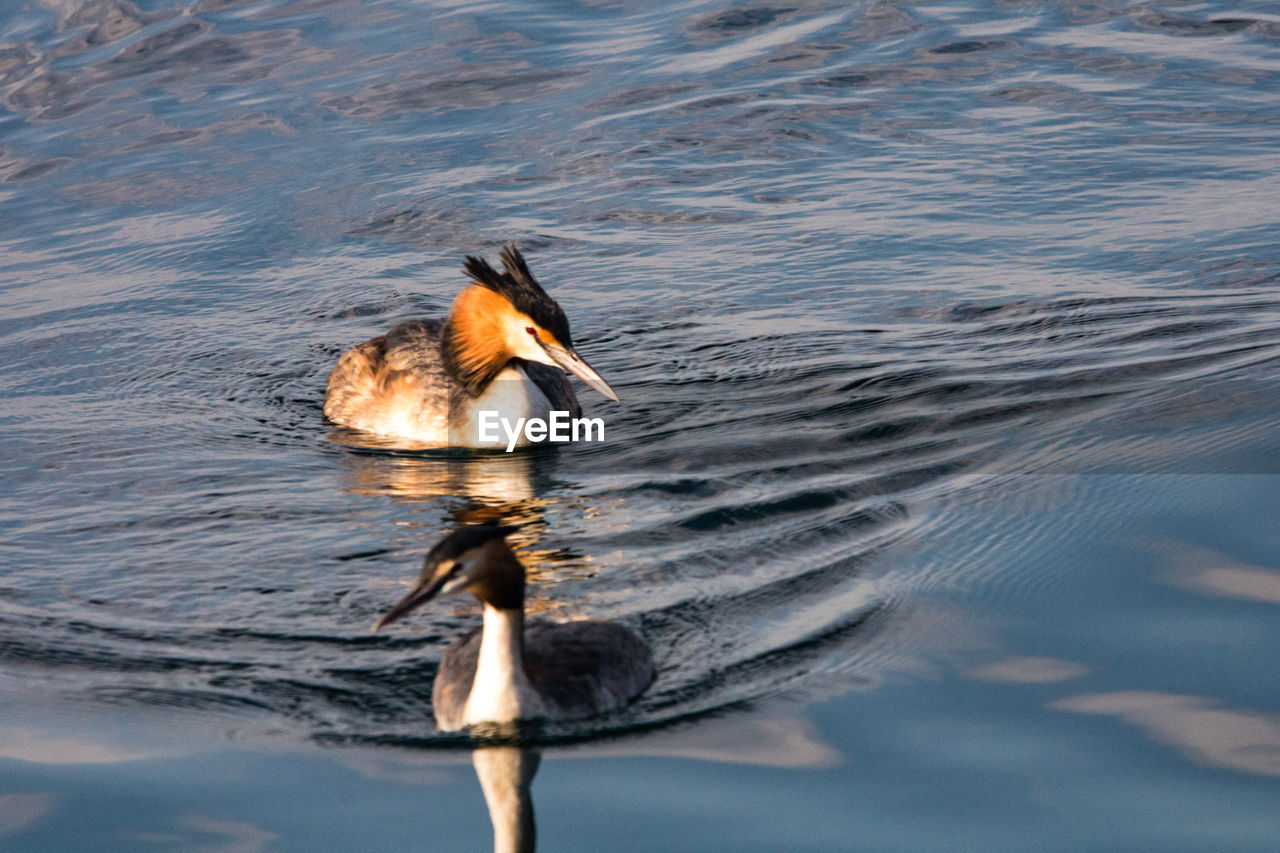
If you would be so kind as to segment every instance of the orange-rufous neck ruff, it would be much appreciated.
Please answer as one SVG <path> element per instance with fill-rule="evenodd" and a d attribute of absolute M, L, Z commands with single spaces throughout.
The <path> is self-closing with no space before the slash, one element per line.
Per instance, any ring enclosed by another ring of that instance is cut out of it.
<path fill-rule="evenodd" d="M 455 299 L 444 328 L 442 343 L 442 354 L 446 369 L 473 394 L 478 394 L 505 366 L 514 355 L 507 339 L 508 330 L 519 321 L 520 314 L 505 297 L 487 288 L 477 285 L 471 285 L 464 288 Z"/>

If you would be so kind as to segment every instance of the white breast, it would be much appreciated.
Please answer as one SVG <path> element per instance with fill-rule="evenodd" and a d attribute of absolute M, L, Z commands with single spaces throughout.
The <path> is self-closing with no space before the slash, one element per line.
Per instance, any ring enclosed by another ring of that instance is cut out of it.
<path fill-rule="evenodd" d="M 545 716 L 546 709 L 539 695 L 529 683 L 522 664 L 523 614 L 522 610 L 499 610 L 486 604 L 484 608 L 484 623 L 473 684 L 463 710 L 462 725 L 473 725 L 484 722 L 502 723 Z"/>
<path fill-rule="evenodd" d="M 455 446 L 486 448 L 498 447 L 505 449 L 508 443 L 508 432 L 500 425 L 495 431 L 499 438 L 498 443 L 481 441 L 479 428 L 481 412 L 496 412 L 499 419 L 505 419 L 512 429 L 532 418 L 548 419 L 552 410 L 549 399 L 521 368 L 509 364 L 497 375 L 480 396 L 468 402 L 466 410 L 452 420 L 450 443 Z M 524 446 L 528 444 L 522 429 L 515 446 Z"/>

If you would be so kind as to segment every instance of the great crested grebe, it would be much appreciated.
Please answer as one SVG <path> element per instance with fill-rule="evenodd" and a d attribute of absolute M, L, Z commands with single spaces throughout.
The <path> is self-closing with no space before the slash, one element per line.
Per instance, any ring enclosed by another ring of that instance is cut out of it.
<path fill-rule="evenodd" d="M 534 719 L 568 720 L 579 719 L 621 708 L 641 693 L 654 677 L 650 651 L 638 636 L 616 623 L 597 620 L 581 620 L 559 623 L 537 620 L 526 623 L 524 616 L 525 568 L 504 540 L 517 527 L 482 524 L 458 528 L 434 547 L 426 556 L 417 586 L 374 624 L 375 632 L 437 596 L 470 591 L 483 605 L 483 624 L 450 647 L 443 658 L 432 689 L 437 728 L 446 732 L 481 723 L 501 724 Z"/>
<path fill-rule="evenodd" d="M 463 271 L 473 280 L 456 297 L 447 318 L 410 320 L 344 353 L 328 377 L 323 414 L 338 424 L 385 436 L 403 438 L 425 446 L 494 447 L 478 437 L 479 412 L 490 411 L 514 424 L 518 418 L 547 418 L 551 411 L 567 411 L 570 418 L 579 418 L 582 409 L 563 371 L 574 374 L 611 400 L 619 400 L 612 388 L 574 351 L 568 322 L 562 310 L 535 280 L 520 252 L 511 243 L 500 252 L 505 272 L 499 273 L 483 259 L 467 255 Z"/>

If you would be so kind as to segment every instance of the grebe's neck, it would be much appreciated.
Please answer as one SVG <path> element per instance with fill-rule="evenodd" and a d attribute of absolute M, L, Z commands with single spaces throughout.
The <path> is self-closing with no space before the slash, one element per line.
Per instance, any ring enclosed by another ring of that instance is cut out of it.
<path fill-rule="evenodd" d="M 523 607 L 499 608 L 485 601 L 479 654 L 473 684 L 464 709 L 464 724 L 469 725 L 482 722 L 505 723 L 538 715 L 540 701 L 525 673 L 523 658 L 523 640 L 524 618 Z"/>

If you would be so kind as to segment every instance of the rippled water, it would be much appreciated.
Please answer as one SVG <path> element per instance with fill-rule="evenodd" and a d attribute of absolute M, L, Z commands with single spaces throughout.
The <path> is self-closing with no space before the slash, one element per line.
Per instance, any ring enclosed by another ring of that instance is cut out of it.
<path fill-rule="evenodd" d="M 544 729 L 542 742 L 707 758 L 715 747 L 666 748 L 653 730 L 679 741 L 783 701 L 809 753 L 784 737 L 797 765 L 875 759 L 835 733 L 855 721 L 867 740 L 914 744 L 891 766 L 947 761 L 982 742 L 929 719 L 928 707 L 964 706 L 976 685 L 1097 680 L 1028 708 L 986 692 L 981 716 L 1013 729 L 1034 719 L 1059 738 L 1097 714 L 1131 725 L 1101 739 L 1103 767 L 1135 750 L 1173 767 L 1126 771 L 1138 826 L 1172 825 L 1168 833 L 1108 831 L 1101 804 L 1060 798 L 1075 833 L 1059 844 L 1264 847 L 1280 830 L 1264 803 L 1280 770 L 1275 638 L 1280 317 L 1280 17 L 1270 3 L 581 3 L 97 3 L 0 3 L 0 428 L 4 487 L 0 499 L 0 694 L 16 781 L 0 791 L 0 837 L 35 848 L 131 846 L 142 816 L 114 835 L 57 833 L 39 773 L 75 718 L 80 765 L 119 756 L 122 719 L 298 756 L 274 771 L 305 775 L 314 742 L 416 763 L 466 741 L 431 730 L 429 685 L 442 651 L 476 616 L 466 603 L 438 605 L 375 637 L 370 622 L 403 592 L 424 552 L 457 521 L 498 516 L 527 523 L 518 539 L 539 611 L 617 619 L 641 630 L 654 649 L 660 676 L 639 703 L 621 715 Z M 515 239 L 571 320 L 580 349 L 623 398 L 614 404 L 578 385 L 585 407 L 606 420 L 606 443 L 505 456 L 393 453 L 363 446 L 320 414 L 325 376 L 340 352 L 408 317 L 442 315 L 461 284 L 460 259 Z M 596 805 L 602 821 L 626 827 L 637 807 L 675 821 L 674 849 L 846 849 L 819 821 L 740 844 L 678 819 L 651 766 L 619 762 L 608 777 L 628 793 Z M 963 786 L 898 821 L 865 819 L 873 849 L 965 846 L 940 813 L 964 804 Z M 958 765 L 990 782 L 971 814 L 996 826 L 1006 806 L 991 781 L 1015 748 L 999 739 Z M 1191 789 L 1205 793 L 1204 838 L 1140 807 L 1154 796 L 1172 812 Z M 266 848 L 316 849 L 304 831 L 275 824 Z M 223 830 L 179 821 L 170 847 Z M 832 771 L 822 790 L 852 795 L 858 774 Z M 1016 823 L 980 843 L 1027 849 Z M 935 790 L 918 773 L 901 778 L 904 802 Z M 1094 783 L 1087 766 L 1041 796 Z M 707 798 L 706 821 L 731 820 L 733 807 Z M 698 791 L 713 770 L 676 772 Z M 1033 776 L 1060 762 L 1049 753 L 1027 764 Z M 92 773 L 47 784 L 68 793 Z M 742 744 L 770 739 L 748 725 Z"/>

